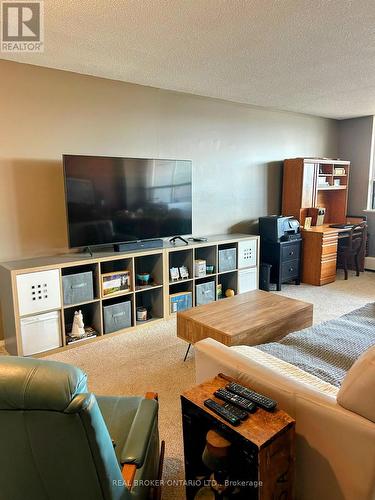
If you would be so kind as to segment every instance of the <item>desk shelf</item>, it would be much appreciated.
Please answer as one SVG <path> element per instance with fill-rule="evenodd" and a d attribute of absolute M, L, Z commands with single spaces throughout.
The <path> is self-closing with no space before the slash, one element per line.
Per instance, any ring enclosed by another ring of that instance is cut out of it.
<path fill-rule="evenodd" d="M 330 191 L 339 190 L 346 190 L 347 188 L 347 186 L 346 185 L 342 185 L 338 186 L 331 185 L 329 186 L 318 186 L 318 191 L 326 190 Z"/>

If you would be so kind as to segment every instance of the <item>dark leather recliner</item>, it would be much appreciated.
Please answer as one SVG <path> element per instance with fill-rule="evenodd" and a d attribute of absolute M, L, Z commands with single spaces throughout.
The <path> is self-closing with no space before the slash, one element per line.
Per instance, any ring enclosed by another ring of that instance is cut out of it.
<path fill-rule="evenodd" d="M 87 390 L 87 376 L 80 369 L 63 363 L 27 358 L 0 356 L 0 500 L 128 500 L 149 498 L 151 490 L 150 481 L 158 479 L 159 467 L 158 405 L 157 400 L 138 397 L 97 397 Z M 133 478 L 132 487 L 123 478 Z"/>

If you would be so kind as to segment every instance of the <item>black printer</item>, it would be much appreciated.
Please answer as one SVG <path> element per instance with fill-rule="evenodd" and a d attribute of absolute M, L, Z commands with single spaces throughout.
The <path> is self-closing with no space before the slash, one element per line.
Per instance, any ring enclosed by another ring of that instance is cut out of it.
<path fill-rule="evenodd" d="M 259 233 L 262 239 L 272 242 L 278 242 L 296 240 L 301 238 L 299 221 L 294 216 L 284 216 L 272 215 L 259 218 Z"/>

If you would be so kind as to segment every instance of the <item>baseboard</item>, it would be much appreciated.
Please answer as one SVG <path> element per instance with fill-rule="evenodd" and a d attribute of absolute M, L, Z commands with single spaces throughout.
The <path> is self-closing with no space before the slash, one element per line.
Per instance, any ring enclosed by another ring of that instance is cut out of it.
<path fill-rule="evenodd" d="M 366 270 L 370 270 L 375 271 L 375 257 L 366 257 L 365 260 L 365 268 Z"/>

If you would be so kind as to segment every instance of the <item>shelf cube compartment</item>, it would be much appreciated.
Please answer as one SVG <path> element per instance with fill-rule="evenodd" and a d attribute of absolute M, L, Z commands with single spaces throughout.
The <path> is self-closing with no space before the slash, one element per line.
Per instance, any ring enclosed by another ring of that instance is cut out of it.
<path fill-rule="evenodd" d="M 59 273 L 58 269 L 21 274 L 16 277 L 16 281 L 18 304 L 20 317 L 21 316 L 60 308 L 61 304 L 60 290 Z"/>
<path fill-rule="evenodd" d="M 154 285 L 161 285 L 163 282 L 163 256 L 161 252 L 157 254 L 135 257 L 135 289 L 137 290 L 141 288 Z M 144 282 L 143 287 L 139 276 L 147 274 L 149 275 L 148 283 Z"/>
<path fill-rule="evenodd" d="M 134 273 L 133 258 L 126 258 L 110 261 L 100 263 L 100 275 L 101 297 L 109 297 L 112 295 L 120 294 L 125 292 L 134 290 L 135 283 L 134 282 Z M 118 285 L 119 290 L 110 291 L 108 288 L 110 280 L 114 285 Z M 111 276 L 113 277 L 115 281 L 111 280 Z M 116 273 L 120 273 L 117 276 Z M 123 282 L 120 282 L 122 278 Z"/>
<path fill-rule="evenodd" d="M 237 285 L 237 271 L 233 271 L 235 272 L 229 272 L 218 276 L 218 284 L 221 285 L 222 289 L 222 298 L 226 298 L 226 291 L 229 289 L 233 290 L 236 295 L 238 290 Z"/>
<path fill-rule="evenodd" d="M 131 327 L 133 324 L 132 315 L 133 317 L 132 311 L 133 307 L 131 298 L 127 298 L 120 301 L 119 300 L 115 302 L 106 301 L 103 307 L 103 315 L 104 333 L 106 334 L 125 329 Z"/>
<path fill-rule="evenodd" d="M 195 249 L 195 253 L 194 258 L 196 260 L 202 260 L 206 261 L 206 275 L 208 276 L 216 273 L 217 269 L 216 255 L 217 251 L 217 246 L 207 246 L 205 247 L 199 247 Z"/>
<path fill-rule="evenodd" d="M 163 317 L 163 288 L 158 288 L 156 289 L 150 289 L 136 293 L 136 308 L 145 308 L 147 311 L 147 321 L 141 321 L 137 320 L 136 323 L 141 324 L 154 319 L 158 319 Z"/>
<path fill-rule="evenodd" d="M 63 305 L 73 305 L 91 301 L 98 297 L 98 285 L 97 281 L 98 277 L 98 265 L 87 265 L 71 267 L 62 269 Z"/>
<path fill-rule="evenodd" d="M 197 306 L 209 303 L 215 301 L 216 295 L 215 289 L 216 287 L 216 282 L 212 279 L 203 281 L 199 281 L 195 286 L 195 300 Z"/>
<path fill-rule="evenodd" d="M 185 310 L 191 308 L 193 305 L 193 281 L 189 281 L 184 283 L 178 283 L 169 286 L 169 310 L 171 314 Z"/>
<path fill-rule="evenodd" d="M 237 266 L 237 245 L 220 245 L 218 251 L 218 272 L 225 272 L 235 270 Z"/>
<path fill-rule="evenodd" d="M 187 268 L 189 276 L 189 279 L 193 277 L 193 249 L 185 249 L 183 250 L 173 251 L 169 252 L 169 267 L 168 271 L 169 275 L 169 281 L 171 282 L 173 281 L 171 277 L 170 268 L 179 268 L 183 266 Z M 180 280 L 183 281 L 183 279 Z"/>
<path fill-rule="evenodd" d="M 22 344 L 23 356 L 33 355 L 60 347 L 62 345 L 60 311 L 53 311 L 47 313 L 21 318 L 20 323 L 20 329 Z"/>
<path fill-rule="evenodd" d="M 247 240 L 238 242 L 238 269 L 256 266 L 257 262 L 257 240 Z"/>
<path fill-rule="evenodd" d="M 247 292 L 258 289 L 258 275 L 257 268 L 250 268 L 248 269 L 243 269 L 238 272 L 238 292 L 239 294 Z"/>
<path fill-rule="evenodd" d="M 93 336 L 101 335 L 102 331 L 101 324 L 101 316 L 100 305 L 99 301 L 95 302 L 78 306 L 69 307 L 64 310 L 65 334 L 68 342 L 68 337 L 71 333 L 73 324 L 74 316 L 75 311 L 81 310 L 82 312 L 84 325 L 86 330 L 92 330 Z"/>

